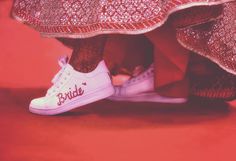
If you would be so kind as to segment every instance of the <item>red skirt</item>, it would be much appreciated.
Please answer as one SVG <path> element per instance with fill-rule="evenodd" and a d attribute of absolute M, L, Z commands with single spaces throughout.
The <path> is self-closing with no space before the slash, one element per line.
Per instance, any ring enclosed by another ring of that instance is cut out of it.
<path fill-rule="evenodd" d="M 94 36 L 100 34 L 108 33 L 139 34 L 144 33 L 152 30 L 162 25 L 167 19 L 170 14 L 176 11 L 195 6 L 210 5 L 221 4 L 230 0 L 61 0 L 57 1 L 53 0 L 16 0 L 14 5 L 13 16 L 19 20 L 24 22 L 35 28 L 37 30 L 44 35 L 56 37 L 64 37 L 81 38 Z"/>
<path fill-rule="evenodd" d="M 221 13 L 216 17 L 212 18 L 201 15 L 200 11 L 193 12 L 189 9 L 189 15 L 186 17 L 176 15 L 177 23 L 177 40 L 185 47 L 193 51 L 210 59 L 229 72 L 236 74 L 236 1 L 234 0 L 95 0 L 62 0 L 58 1 L 52 0 L 15 0 L 12 13 L 15 18 L 31 26 L 41 33 L 43 36 L 56 37 L 84 38 L 102 34 L 114 33 L 129 34 L 142 34 L 153 30 L 162 25 L 170 16 L 173 13 L 191 8 L 197 6 L 215 6 L 221 4 Z M 181 21 L 184 17 L 185 21 Z"/>

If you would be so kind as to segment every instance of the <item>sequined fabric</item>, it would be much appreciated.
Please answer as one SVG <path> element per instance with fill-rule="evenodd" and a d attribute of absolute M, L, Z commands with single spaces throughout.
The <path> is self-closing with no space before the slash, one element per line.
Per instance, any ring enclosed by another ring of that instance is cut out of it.
<path fill-rule="evenodd" d="M 206 98 L 214 100 L 217 99 L 230 101 L 235 99 L 236 97 L 236 86 L 235 88 L 236 81 L 236 77 L 230 73 L 224 71 L 222 72 L 218 72 L 218 74 L 210 77 L 211 76 L 201 77 L 195 77 L 190 80 L 191 81 L 190 90 L 189 88 L 190 96 L 192 96 Z"/>
<path fill-rule="evenodd" d="M 56 37 L 64 37 L 83 38 L 105 33 L 113 33 L 136 34 L 144 33 L 150 31 L 163 24 L 164 22 L 171 13 L 175 11 L 194 6 L 220 4 L 231 0 L 15 0 L 13 11 L 13 16 L 19 20 L 24 22 L 33 27 L 44 35 Z"/>
<path fill-rule="evenodd" d="M 15 18 L 31 26 L 40 32 L 43 36 L 78 38 L 85 38 L 101 34 L 110 33 L 135 34 L 145 33 L 154 29 L 162 25 L 168 18 L 170 14 L 176 11 L 183 11 L 183 9 L 189 9 L 188 14 L 184 16 L 183 15 L 173 14 L 174 19 L 178 27 L 182 27 L 177 32 L 177 39 L 183 46 L 195 52 L 208 58 L 216 63 L 229 72 L 236 74 L 236 1 L 234 0 L 95 0 L 15 0 L 12 13 Z M 202 14 L 201 10 L 189 10 L 196 6 L 210 6 L 222 3 L 221 9 L 217 9 L 218 13 L 211 10 L 206 14 Z M 202 23 L 204 24 L 197 25 L 197 24 Z"/>
<path fill-rule="evenodd" d="M 169 21 L 174 28 L 182 28 L 204 23 L 212 20 L 215 19 L 221 15 L 223 10 L 223 5 L 216 5 L 212 6 L 198 6 L 185 9 L 178 11 L 171 15 L 170 14 Z"/>
<path fill-rule="evenodd" d="M 228 100 L 226 101 L 232 100 L 236 98 L 236 76 L 223 70 L 219 66 L 207 59 L 194 53 L 193 52 L 190 56 L 189 63 L 186 75 L 189 79 L 189 95 L 191 96 L 203 98 L 213 100 Z"/>
<path fill-rule="evenodd" d="M 177 37 L 180 43 L 187 48 L 203 56 L 208 58 L 220 66 L 227 71 L 231 73 L 236 74 L 236 11 L 236 5 L 235 1 L 230 3 L 223 4 L 223 11 L 222 15 L 218 18 L 212 21 L 203 24 L 178 30 Z"/>

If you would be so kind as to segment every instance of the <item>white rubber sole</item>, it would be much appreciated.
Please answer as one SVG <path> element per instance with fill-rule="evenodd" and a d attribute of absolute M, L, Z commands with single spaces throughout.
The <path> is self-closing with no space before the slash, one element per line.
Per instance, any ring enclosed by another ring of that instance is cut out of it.
<path fill-rule="evenodd" d="M 29 111 L 35 114 L 44 115 L 55 115 L 63 113 L 79 107 L 95 102 L 106 98 L 114 94 L 114 87 L 111 85 L 108 86 L 104 88 L 101 88 L 90 93 L 77 98 L 72 101 L 57 108 L 53 109 L 39 109 L 34 105 L 30 105 L 29 107 Z"/>
<path fill-rule="evenodd" d="M 114 95 L 106 99 L 108 99 L 114 101 L 120 101 L 137 102 L 148 102 L 165 103 L 178 104 L 187 102 L 187 99 L 185 98 L 177 98 L 167 97 L 161 96 L 154 92 L 149 92 L 151 93 L 143 93 L 135 95 L 129 96 L 114 96 Z"/>

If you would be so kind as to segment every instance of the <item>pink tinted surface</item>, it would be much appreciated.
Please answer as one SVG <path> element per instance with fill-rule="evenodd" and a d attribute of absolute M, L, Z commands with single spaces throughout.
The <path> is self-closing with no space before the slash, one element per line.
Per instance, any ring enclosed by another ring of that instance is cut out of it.
<path fill-rule="evenodd" d="M 0 160 L 3 161 L 110 161 L 235 161 L 236 137 L 236 110 L 224 103 L 218 103 L 206 104 L 197 102 L 181 105 L 168 105 L 148 103 L 133 103 L 121 102 L 117 103 L 104 100 L 83 107 L 58 116 L 42 116 L 34 115 L 28 112 L 28 106 L 30 99 L 42 95 L 42 92 L 35 90 L 13 90 L 15 91 L 6 90 L 0 92 L 0 107 L 1 111 L 0 118 Z"/>

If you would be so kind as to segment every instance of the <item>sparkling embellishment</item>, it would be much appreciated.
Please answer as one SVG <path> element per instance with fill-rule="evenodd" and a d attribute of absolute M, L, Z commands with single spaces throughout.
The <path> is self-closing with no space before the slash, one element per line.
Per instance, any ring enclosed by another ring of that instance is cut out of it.
<path fill-rule="evenodd" d="M 173 11 L 180 10 L 184 8 L 189 7 L 216 3 L 221 4 L 230 0 L 95 0 L 15 0 L 13 8 L 13 16 L 33 27 L 44 35 L 56 37 L 64 37 L 83 38 L 105 33 L 113 33 L 138 34 L 146 32 L 161 25 Z M 236 1 L 223 4 L 223 14 L 215 20 L 202 24 L 178 29 L 177 34 L 177 39 L 187 48 L 212 60 L 228 71 L 236 74 L 236 61 L 235 57 L 236 53 L 235 49 L 236 43 Z M 187 17 L 188 21 L 193 21 L 192 17 L 195 14 L 191 14 L 191 18 Z M 197 12 L 195 17 L 199 18 L 199 12 Z"/>
<path fill-rule="evenodd" d="M 158 23 L 162 24 L 163 22 L 169 14 L 178 8 L 181 9 L 182 6 L 189 6 L 210 3 L 216 3 L 214 2 L 222 3 L 222 0 L 95 0 L 97 1 L 91 0 L 15 0 L 13 11 L 13 15 L 33 27 L 44 35 L 70 37 L 71 33 L 75 37 L 87 37 L 93 35 L 94 33 L 101 34 L 106 31 L 117 33 L 127 33 L 136 31 L 140 33 L 140 30 L 146 31 L 147 28 L 151 28 Z"/>
<path fill-rule="evenodd" d="M 187 27 L 183 29 L 179 29 L 177 33 L 177 37 L 182 44 L 189 49 L 194 51 L 210 59 L 222 67 L 229 72 L 236 74 L 236 36 L 235 38 L 236 32 L 236 27 L 235 23 L 236 19 L 236 2 L 232 2 L 230 3 L 225 3 L 223 6 L 223 10 L 221 16 L 216 19 L 212 21 L 192 27 Z"/>

